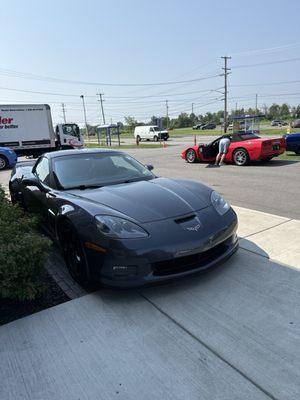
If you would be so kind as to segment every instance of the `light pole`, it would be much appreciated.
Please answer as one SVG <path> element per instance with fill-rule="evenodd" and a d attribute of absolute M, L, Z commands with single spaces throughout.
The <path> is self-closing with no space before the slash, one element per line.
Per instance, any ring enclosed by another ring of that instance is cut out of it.
<path fill-rule="evenodd" d="M 84 95 L 81 95 L 80 97 L 82 100 L 83 106 L 84 116 L 86 131 L 86 135 L 88 139 L 88 142 L 90 138 L 89 137 L 88 126 L 87 124 L 86 111 L 84 97 Z"/>

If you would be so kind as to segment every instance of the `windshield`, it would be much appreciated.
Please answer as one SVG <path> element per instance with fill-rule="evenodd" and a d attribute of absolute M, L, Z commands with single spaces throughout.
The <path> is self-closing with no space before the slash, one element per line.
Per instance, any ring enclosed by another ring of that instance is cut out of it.
<path fill-rule="evenodd" d="M 66 135 L 70 135 L 75 137 L 79 139 L 80 139 L 80 134 L 78 125 L 74 124 L 65 124 L 61 127 L 63 128 L 63 133 Z"/>
<path fill-rule="evenodd" d="M 102 186 L 114 184 L 142 180 L 148 180 L 156 177 L 146 167 L 128 155 L 121 153 L 116 153 L 105 152 L 101 153 L 83 154 L 53 158 L 53 170 L 57 179 L 61 186 L 65 189 L 80 187 L 82 188 L 92 186 Z"/>
<path fill-rule="evenodd" d="M 155 131 L 159 131 L 159 129 L 156 125 L 155 127 L 153 127 L 154 132 Z"/>

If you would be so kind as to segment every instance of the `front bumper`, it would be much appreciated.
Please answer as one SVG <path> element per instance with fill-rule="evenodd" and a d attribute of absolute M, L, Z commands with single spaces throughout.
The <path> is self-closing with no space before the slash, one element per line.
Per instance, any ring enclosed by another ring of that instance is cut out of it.
<path fill-rule="evenodd" d="M 212 207 L 208 207 L 196 213 L 201 223 L 201 229 L 197 232 L 186 231 L 172 220 L 166 220 L 142 225 L 150 232 L 150 237 L 146 239 L 121 241 L 111 241 L 106 255 L 96 255 L 91 250 L 87 253 L 89 265 L 92 269 L 92 278 L 110 286 L 119 287 L 138 287 L 158 282 L 167 281 L 207 270 L 230 257 L 238 248 L 238 241 L 236 233 L 237 227 L 237 218 L 235 212 L 231 209 L 221 218 Z"/>

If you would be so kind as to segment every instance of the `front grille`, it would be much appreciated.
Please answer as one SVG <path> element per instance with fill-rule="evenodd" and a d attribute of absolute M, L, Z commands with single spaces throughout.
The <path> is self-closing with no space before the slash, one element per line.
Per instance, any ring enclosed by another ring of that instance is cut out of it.
<path fill-rule="evenodd" d="M 158 276 L 170 275 L 179 273 L 203 267 L 217 259 L 217 258 L 228 250 L 228 246 L 224 242 L 206 251 L 198 253 L 191 255 L 180 257 L 167 260 L 156 262 L 152 264 L 153 275 Z"/>

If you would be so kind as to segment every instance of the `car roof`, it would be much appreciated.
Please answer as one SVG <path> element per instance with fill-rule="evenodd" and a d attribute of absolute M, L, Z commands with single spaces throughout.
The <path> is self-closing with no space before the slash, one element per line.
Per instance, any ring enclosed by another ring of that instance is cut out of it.
<path fill-rule="evenodd" d="M 91 154 L 112 153 L 124 153 L 120 150 L 118 150 L 99 148 L 92 148 L 90 149 L 78 149 L 70 150 L 72 149 L 66 150 L 61 150 L 50 152 L 43 154 L 48 158 L 55 158 L 63 156 L 69 156 L 87 154 Z"/>

